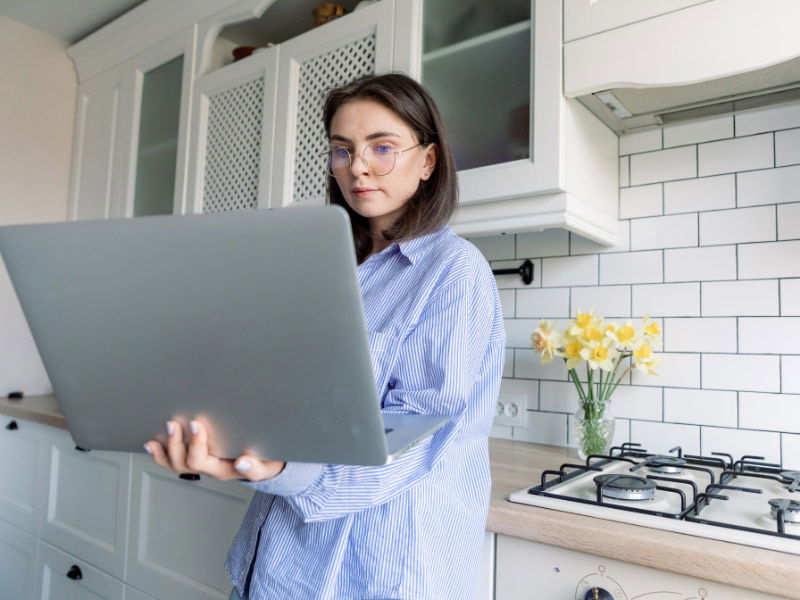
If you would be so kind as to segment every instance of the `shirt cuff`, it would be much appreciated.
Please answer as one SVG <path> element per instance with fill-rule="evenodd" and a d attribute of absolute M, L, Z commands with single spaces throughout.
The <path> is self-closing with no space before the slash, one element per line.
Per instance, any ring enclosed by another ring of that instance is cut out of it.
<path fill-rule="evenodd" d="M 307 489 L 321 476 L 324 465 L 315 463 L 287 462 L 281 473 L 270 479 L 255 482 L 243 481 L 245 485 L 257 491 L 282 496 L 293 496 L 301 493 Z"/>

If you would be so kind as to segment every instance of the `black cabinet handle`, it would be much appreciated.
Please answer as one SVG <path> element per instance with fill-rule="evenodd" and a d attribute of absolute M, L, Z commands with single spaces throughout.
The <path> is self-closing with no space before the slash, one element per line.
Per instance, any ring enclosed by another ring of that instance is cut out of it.
<path fill-rule="evenodd" d="M 72 565 L 67 573 L 68 578 L 75 581 L 82 580 L 83 576 L 80 567 L 76 565 Z"/>
<path fill-rule="evenodd" d="M 18 425 L 16 421 L 12 420 L 6 425 L 6 429 L 11 431 L 18 430 Z"/>
<path fill-rule="evenodd" d="M 77 451 L 82 452 L 87 453 L 85 452 L 90 452 L 90 449 L 84 448 L 77 445 L 75 447 L 76 452 Z"/>
<path fill-rule="evenodd" d="M 201 478 L 199 474 L 193 473 L 184 473 L 179 475 L 179 478 L 183 480 L 192 481 L 199 481 Z"/>

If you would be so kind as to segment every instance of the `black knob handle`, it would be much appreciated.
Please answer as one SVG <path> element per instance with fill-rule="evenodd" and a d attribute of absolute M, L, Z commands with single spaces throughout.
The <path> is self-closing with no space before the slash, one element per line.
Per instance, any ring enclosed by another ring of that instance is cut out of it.
<path fill-rule="evenodd" d="M 607 591 L 602 588 L 594 587 L 589 589 L 584 597 L 584 600 L 614 600 L 612 595 Z"/>
<path fill-rule="evenodd" d="M 179 475 L 179 478 L 183 480 L 192 481 L 199 481 L 201 478 L 199 474 L 193 473 L 184 473 Z"/>
<path fill-rule="evenodd" d="M 6 425 L 6 429 L 11 431 L 18 430 L 18 425 L 16 421 L 12 420 Z"/>
<path fill-rule="evenodd" d="M 67 573 L 67 577 L 72 580 L 82 580 L 82 572 L 79 566 L 75 565 L 72 565 Z"/>
<path fill-rule="evenodd" d="M 90 449 L 84 448 L 80 446 L 76 445 L 75 448 L 76 451 L 83 452 L 85 453 L 90 451 Z"/>

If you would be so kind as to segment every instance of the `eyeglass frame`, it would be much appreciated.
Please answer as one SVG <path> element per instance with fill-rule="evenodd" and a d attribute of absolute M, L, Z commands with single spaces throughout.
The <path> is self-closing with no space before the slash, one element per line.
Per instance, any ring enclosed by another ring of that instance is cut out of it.
<path fill-rule="evenodd" d="M 367 148 L 370 147 L 370 144 L 365 144 L 361 152 L 357 155 L 362 161 L 367 168 L 373 175 L 381 177 L 390 174 L 396 166 L 397 158 L 401 154 L 417 147 L 430 145 L 430 143 L 419 142 L 413 146 L 400 150 L 393 150 L 394 157 L 394 161 L 391 169 L 385 173 L 381 174 L 375 173 L 366 160 L 363 155 Z M 327 170 L 330 175 L 336 177 L 331 166 L 330 167 L 333 149 L 328 150 L 323 152 L 318 156 L 322 157 L 328 155 Z M 348 154 L 349 160 L 349 164 L 348 168 L 352 168 L 354 158 L 354 154 L 351 151 L 344 147 L 339 147 L 339 149 L 346 151 Z"/>

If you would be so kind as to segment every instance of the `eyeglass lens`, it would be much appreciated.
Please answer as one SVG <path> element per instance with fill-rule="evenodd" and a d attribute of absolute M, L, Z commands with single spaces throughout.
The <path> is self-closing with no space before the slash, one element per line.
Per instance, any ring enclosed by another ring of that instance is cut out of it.
<path fill-rule="evenodd" d="M 390 146 L 384 143 L 376 143 L 365 146 L 360 156 L 367 168 L 375 175 L 379 176 L 388 174 L 394 168 L 397 155 L 397 152 Z M 348 171 L 351 167 L 352 156 L 350 151 L 345 148 L 338 147 L 331 149 L 329 163 L 329 169 L 332 174 L 335 175 Z"/>

